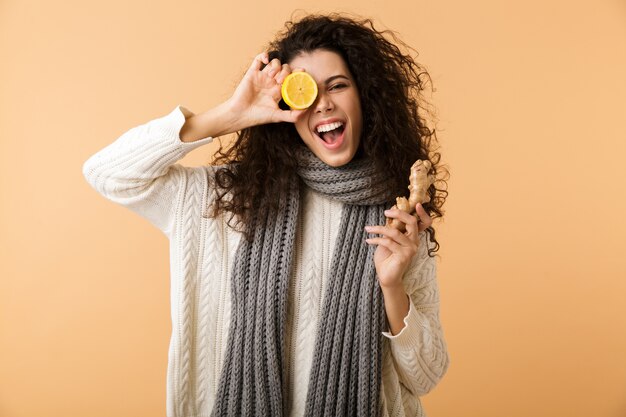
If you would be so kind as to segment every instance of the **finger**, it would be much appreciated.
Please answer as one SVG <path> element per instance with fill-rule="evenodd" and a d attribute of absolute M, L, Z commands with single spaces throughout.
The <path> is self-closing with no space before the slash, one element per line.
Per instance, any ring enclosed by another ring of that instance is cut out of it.
<path fill-rule="evenodd" d="M 248 70 L 249 73 L 259 71 L 263 64 L 267 64 L 269 61 L 269 57 L 267 53 L 268 52 L 262 52 L 255 57 Z"/>
<path fill-rule="evenodd" d="M 384 247 L 392 253 L 405 259 L 410 259 L 416 254 L 418 249 L 418 245 L 413 245 L 409 247 L 402 246 L 392 240 L 387 238 L 382 237 L 380 238 L 370 238 L 366 239 L 366 243 L 370 245 L 375 245 Z"/>
<path fill-rule="evenodd" d="M 411 218 L 410 221 L 405 224 L 408 237 L 414 242 L 416 242 L 420 239 L 418 235 L 420 231 L 419 228 L 419 219 L 414 215 L 410 215 Z"/>
<path fill-rule="evenodd" d="M 390 227 L 382 226 L 366 226 L 365 229 L 368 233 L 374 234 L 378 234 L 385 237 L 390 239 L 405 247 L 409 247 L 415 244 L 407 235 L 394 228 Z"/>
<path fill-rule="evenodd" d="M 275 75 L 275 79 L 278 84 L 282 84 L 282 83 L 286 77 L 290 74 L 291 70 L 288 64 L 283 64 L 281 70 Z"/>
<path fill-rule="evenodd" d="M 295 123 L 305 112 L 306 114 L 306 110 L 282 110 L 276 113 L 277 117 L 278 118 L 274 121 L 277 122 L 286 122 Z"/>
<path fill-rule="evenodd" d="M 281 66 L 280 60 L 278 58 L 274 58 L 273 60 L 269 62 L 261 72 L 266 74 L 267 76 L 272 77 L 275 75 L 278 70 L 280 70 Z"/>
<path fill-rule="evenodd" d="M 412 236 L 416 235 L 419 231 L 418 226 L 418 219 L 414 215 L 407 213 L 402 210 L 395 208 L 393 208 L 385 211 L 385 217 L 396 219 L 404 223 L 406 227 L 406 231 Z"/>
<path fill-rule="evenodd" d="M 432 225 L 432 219 L 431 217 L 426 211 L 423 207 L 419 202 L 416 206 L 416 213 L 418 216 L 420 221 L 419 224 L 419 231 L 422 231 L 428 228 Z"/>
<path fill-rule="evenodd" d="M 390 239 L 378 237 L 379 238 L 370 238 L 366 239 L 366 242 L 371 245 L 383 246 L 383 247 L 387 248 L 390 252 L 395 253 L 402 252 L 403 247 L 396 242 Z"/>
<path fill-rule="evenodd" d="M 395 207 L 384 211 L 385 216 L 391 218 L 396 218 L 406 223 L 406 222 L 410 221 L 410 217 L 414 217 L 412 215 L 404 211 L 399 209 L 394 206 Z"/>
<path fill-rule="evenodd" d="M 304 72 L 304 69 L 300 68 L 292 69 L 291 68 L 288 64 L 283 64 L 283 66 L 281 72 L 275 76 L 275 78 L 278 84 L 282 84 L 282 83 L 287 76 L 293 72 Z"/>
<path fill-rule="evenodd" d="M 288 119 L 287 121 L 294 123 L 296 123 L 306 112 L 306 110 L 288 110 Z"/>

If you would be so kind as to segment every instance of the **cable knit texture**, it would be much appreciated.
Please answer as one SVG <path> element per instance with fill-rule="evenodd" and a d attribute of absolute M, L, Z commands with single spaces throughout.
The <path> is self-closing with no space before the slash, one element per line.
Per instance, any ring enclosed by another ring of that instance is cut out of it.
<path fill-rule="evenodd" d="M 214 407 L 224 362 L 231 321 L 231 279 L 236 251 L 242 238 L 239 233 L 227 227 L 223 217 L 204 219 L 202 213 L 216 195 L 209 185 L 215 169 L 209 166 L 189 168 L 175 163 L 189 152 L 213 140 L 208 138 L 189 143 L 180 142 L 179 132 L 186 119 L 178 105 L 170 114 L 131 129 L 87 160 L 83 167 L 83 175 L 95 190 L 110 200 L 127 207 L 148 220 L 170 239 L 172 334 L 170 343 L 167 382 L 167 416 L 172 417 L 207 417 Z M 287 415 L 304 416 L 318 327 L 332 328 L 332 323 L 321 322 L 326 290 L 330 284 L 330 269 L 344 204 L 307 187 L 303 187 L 293 246 L 293 266 L 286 291 L 285 343 L 280 377 L 283 382 L 283 404 Z M 422 232 L 419 253 L 415 256 L 404 277 L 404 284 L 411 301 L 403 330 L 395 336 L 383 331 L 381 355 L 381 382 L 379 388 L 379 410 L 383 416 L 424 416 L 419 399 L 437 384 L 449 367 L 449 358 L 439 319 L 439 298 L 434 259 L 427 256 L 427 236 Z M 339 359 L 352 353 L 347 350 L 338 355 Z"/>
<path fill-rule="evenodd" d="M 298 148 L 298 174 L 291 178 L 289 191 L 278 199 L 279 206 L 276 210 L 256 209 L 252 225 L 253 240 L 241 239 L 235 258 L 234 274 L 232 278 L 233 316 L 224 366 L 212 415 L 277 416 L 284 415 L 283 374 L 287 291 L 292 269 L 293 251 L 300 201 L 300 178 L 315 191 L 347 204 L 343 207 L 339 230 L 330 267 L 330 279 L 322 310 L 321 323 L 333 323 L 318 327 L 308 389 L 305 416 L 366 415 L 379 416 L 382 353 L 383 301 L 373 262 L 375 247 L 366 244 L 365 225 L 383 223 L 386 203 L 384 196 L 385 179 L 376 173 L 370 162 L 363 160 L 354 160 L 342 167 L 331 167 L 321 161 L 306 146 Z"/>

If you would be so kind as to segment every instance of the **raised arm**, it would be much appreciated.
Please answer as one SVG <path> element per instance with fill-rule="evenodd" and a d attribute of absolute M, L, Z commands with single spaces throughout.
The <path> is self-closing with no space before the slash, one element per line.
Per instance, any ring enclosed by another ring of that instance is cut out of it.
<path fill-rule="evenodd" d="M 174 163 L 194 149 L 208 143 L 215 137 L 238 131 L 251 126 L 275 122 L 294 122 L 304 111 L 281 110 L 278 105 L 281 97 L 280 84 L 291 71 L 287 64 L 281 64 L 276 58 L 269 63 L 267 53 L 260 53 L 253 61 L 231 98 L 225 102 L 205 112 L 196 115 L 184 107 L 178 106 L 169 114 L 129 130 L 115 141 L 88 159 L 83 166 L 83 174 L 94 189 L 107 198 L 131 209 L 147 219 L 167 235 L 171 232 L 177 201 L 184 182 L 193 170 Z"/>
<path fill-rule="evenodd" d="M 383 226 L 368 226 L 364 229 L 371 234 L 380 234 L 365 240 L 370 244 L 377 245 L 374 257 L 378 280 L 382 291 L 389 328 L 389 332 L 382 332 L 390 341 L 391 352 L 400 381 L 415 395 L 422 395 L 430 391 L 444 375 L 449 365 L 449 358 L 442 328 L 439 319 L 439 294 L 436 273 L 436 264 L 434 259 L 428 255 L 429 244 L 425 230 L 432 224 L 432 219 L 420 204 L 416 204 L 415 209 L 417 217 L 397 208 L 393 208 L 385 211 L 385 216 L 403 223 L 401 228 L 392 227 L 392 221 Z"/>
<path fill-rule="evenodd" d="M 212 141 L 212 137 L 208 137 L 189 143 L 181 142 L 179 133 L 186 120 L 184 113 L 191 114 L 188 110 L 178 106 L 167 115 L 130 129 L 113 142 L 89 158 L 83 165 L 83 174 L 90 185 L 99 193 L 108 199 L 129 208 L 148 220 L 168 236 L 171 229 L 180 182 L 187 176 L 186 168 L 175 163 L 192 150 Z"/>
<path fill-rule="evenodd" d="M 390 340 L 390 347 L 395 366 L 400 380 L 405 387 L 418 396 L 426 394 L 433 389 L 442 378 L 448 369 L 450 361 L 442 327 L 439 316 L 439 290 L 436 271 L 436 264 L 435 259 L 427 255 L 428 243 L 424 232 L 421 237 L 420 250 L 405 275 L 403 280 L 406 292 L 409 296 L 409 311 L 404 320 L 404 327 L 398 334 L 393 335 L 389 332 L 383 333 Z"/>
<path fill-rule="evenodd" d="M 196 115 L 188 114 L 189 119 L 181 131 L 181 140 L 185 142 L 192 142 L 201 138 L 209 136 L 215 137 L 238 131 L 251 126 L 280 122 L 294 122 L 306 111 L 290 110 L 283 110 L 278 107 L 278 103 L 281 99 L 280 84 L 292 71 L 289 65 L 281 63 L 278 59 L 269 60 L 268 54 L 264 52 L 256 56 L 230 99 L 221 105 L 209 111 Z"/>

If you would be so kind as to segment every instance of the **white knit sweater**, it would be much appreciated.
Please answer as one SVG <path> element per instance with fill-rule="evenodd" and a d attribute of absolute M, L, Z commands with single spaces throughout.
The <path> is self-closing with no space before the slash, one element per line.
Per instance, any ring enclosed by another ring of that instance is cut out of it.
<path fill-rule="evenodd" d="M 215 173 L 212 166 L 188 168 L 175 163 L 192 150 L 211 142 L 212 137 L 185 144 L 178 134 L 186 119 L 178 105 L 170 114 L 131 129 L 87 160 L 83 167 L 83 175 L 95 190 L 110 200 L 127 207 L 148 220 L 166 235 L 170 242 L 172 332 L 167 377 L 167 417 L 209 417 L 214 402 L 228 336 L 230 317 L 230 278 L 233 259 L 241 234 L 226 226 L 224 217 L 205 218 L 201 215 L 215 196 L 206 179 Z M 418 397 L 429 392 L 445 374 L 449 364 L 447 349 L 439 319 L 439 300 L 435 259 L 427 256 L 427 234 L 421 233 L 420 249 L 404 277 L 404 284 L 411 301 L 403 330 L 396 336 L 384 332 L 381 397 L 385 416 L 425 416 Z M 289 295 L 284 377 L 289 415 L 303 416 L 310 368 L 324 289 L 340 218 L 341 204 L 305 187 L 297 233 L 294 266 Z M 325 327 L 333 323 L 320 323 Z"/>

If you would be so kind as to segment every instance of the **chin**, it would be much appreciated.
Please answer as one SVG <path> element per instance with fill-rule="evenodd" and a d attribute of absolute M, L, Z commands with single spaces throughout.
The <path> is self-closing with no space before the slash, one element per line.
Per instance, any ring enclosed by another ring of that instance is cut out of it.
<path fill-rule="evenodd" d="M 350 162 L 350 159 L 345 158 L 343 159 L 334 158 L 331 160 L 324 161 L 326 164 L 332 167 L 336 167 L 335 168 L 343 166 Z"/>
<path fill-rule="evenodd" d="M 347 164 L 353 159 L 353 153 L 336 155 L 321 154 L 318 152 L 316 152 L 316 156 L 322 161 L 329 166 L 337 168 Z"/>

